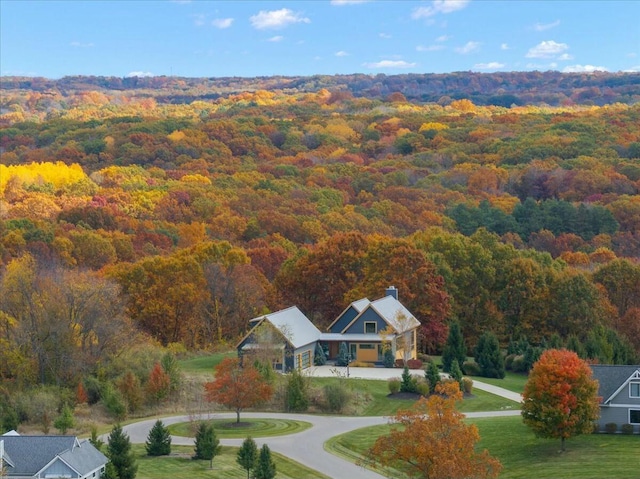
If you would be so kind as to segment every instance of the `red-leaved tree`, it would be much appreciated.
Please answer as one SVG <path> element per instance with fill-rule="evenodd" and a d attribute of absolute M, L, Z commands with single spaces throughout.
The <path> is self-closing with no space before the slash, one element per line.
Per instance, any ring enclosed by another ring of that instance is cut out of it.
<path fill-rule="evenodd" d="M 533 429 L 537 437 L 552 438 L 560 438 L 563 452 L 565 449 L 565 439 L 592 431 L 594 422 L 599 416 L 598 382 L 592 378 L 592 371 L 588 364 L 573 351 L 552 349 L 544 352 L 540 358 L 533 366 L 523 392 L 522 414 L 524 423 Z"/>
<path fill-rule="evenodd" d="M 204 384 L 206 400 L 221 404 L 236 411 L 238 424 L 240 421 L 240 411 L 270 399 L 273 392 L 271 385 L 263 378 L 257 369 L 252 366 L 241 366 L 238 358 L 226 358 L 216 367 L 216 376 L 214 381 Z"/>

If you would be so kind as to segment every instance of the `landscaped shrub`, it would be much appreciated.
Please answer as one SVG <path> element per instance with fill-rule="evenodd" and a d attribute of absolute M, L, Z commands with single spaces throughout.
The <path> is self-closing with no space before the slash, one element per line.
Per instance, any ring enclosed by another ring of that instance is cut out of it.
<path fill-rule="evenodd" d="M 499 342 L 495 334 L 489 331 L 485 331 L 481 336 L 475 349 L 475 361 L 480 367 L 482 376 L 490 378 L 504 378 L 505 372 L 504 359 L 500 350 Z"/>
<path fill-rule="evenodd" d="M 615 423 L 608 423 L 606 424 L 605 425 L 605 432 L 609 434 L 613 434 L 616 433 L 617 429 L 617 424 Z"/>
<path fill-rule="evenodd" d="M 399 392 L 400 390 L 401 384 L 401 380 L 397 378 L 390 378 L 388 381 L 388 387 L 389 391 L 391 394 L 395 394 Z"/>
<path fill-rule="evenodd" d="M 433 393 L 437 385 L 441 381 L 441 377 L 437 365 L 433 362 L 429 362 L 427 366 L 425 373 L 425 379 L 428 384 L 430 388 L 430 392 Z"/>
<path fill-rule="evenodd" d="M 464 362 L 462 369 L 464 373 L 465 374 L 471 376 L 479 376 L 481 371 L 479 366 L 475 361 L 471 360 L 468 360 Z"/>
<path fill-rule="evenodd" d="M 462 386 L 463 392 L 467 394 L 471 394 L 472 393 L 473 385 L 473 381 L 469 378 L 463 378 L 462 381 Z"/>
<path fill-rule="evenodd" d="M 513 362 L 516 356 L 516 354 L 508 354 L 505 358 L 505 369 L 508 370 L 512 371 L 513 370 L 512 368 Z"/>
<path fill-rule="evenodd" d="M 395 360 L 393 352 L 390 348 L 386 348 L 384 352 L 384 355 L 383 360 L 385 368 L 390 368 L 394 367 L 394 364 Z"/>
<path fill-rule="evenodd" d="M 423 396 L 428 396 L 430 393 L 430 386 L 427 380 L 425 379 L 421 379 L 423 380 L 418 380 L 416 388 L 416 392 Z"/>
<path fill-rule="evenodd" d="M 634 426 L 631 424 L 624 424 L 621 426 L 621 430 L 622 434 L 630 435 L 633 434 L 634 430 Z"/>
<path fill-rule="evenodd" d="M 423 365 L 423 362 L 419 359 L 410 359 L 407 361 L 407 365 L 409 369 L 421 369 Z"/>
<path fill-rule="evenodd" d="M 342 383 L 334 383 L 332 384 L 328 384 L 324 386 L 324 392 L 326 409 L 331 412 L 341 412 L 345 408 L 349 401 L 350 397 L 349 391 L 347 389 Z"/>
<path fill-rule="evenodd" d="M 341 342 L 343 343 L 340 343 L 338 359 L 337 358 L 336 365 L 339 366 L 347 366 L 350 360 L 350 356 L 347 345 L 345 342 Z"/>
<path fill-rule="evenodd" d="M 394 367 L 397 368 L 403 368 L 405 367 L 404 360 L 402 359 L 396 359 L 394 363 Z"/>
<path fill-rule="evenodd" d="M 521 372 L 526 372 L 526 365 L 524 357 L 524 355 L 518 355 L 513 358 L 512 365 L 512 371 L 520 373 Z"/>
<path fill-rule="evenodd" d="M 401 381 L 400 391 L 403 392 L 413 393 L 417 392 L 417 378 L 413 377 L 409 371 L 408 367 L 405 366 L 402 376 Z"/>
<path fill-rule="evenodd" d="M 462 372 L 458 363 L 457 359 L 454 359 L 451 364 L 451 368 L 450 373 L 451 378 L 457 381 L 460 387 L 460 390 L 463 390 L 462 382 L 463 376 L 462 377 Z"/>
<path fill-rule="evenodd" d="M 350 363 L 351 368 L 352 367 L 363 367 L 368 368 L 375 367 L 375 364 L 373 363 L 362 361 L 354 361 Z"/>

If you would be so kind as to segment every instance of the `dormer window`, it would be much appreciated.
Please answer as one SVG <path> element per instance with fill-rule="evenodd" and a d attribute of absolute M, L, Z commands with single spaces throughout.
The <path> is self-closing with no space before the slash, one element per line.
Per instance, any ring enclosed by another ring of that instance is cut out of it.
<path fill-rule="evenodd" d="M 364 330 L 365 334 L 377 334 L 377 323 L 375 322 L 371 322 L 365 321 L 364 324 Z"/>
<path fill-rule="evenodd" d="M 632 398 L 640 398 L 640 382 L 631 382 L 629 386 L 629 397 Z"/>

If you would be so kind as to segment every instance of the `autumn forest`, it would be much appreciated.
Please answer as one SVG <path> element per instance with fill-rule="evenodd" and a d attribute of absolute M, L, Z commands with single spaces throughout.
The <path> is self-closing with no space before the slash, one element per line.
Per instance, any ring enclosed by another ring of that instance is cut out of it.
<path fill-rule="evenodd" d="M 422 91 L 419 75 L 374 80 L 324 77 L 304 80 L 236 79 L 232 85 L 178 78 L 144 79 L 134 86 L 98 78 L 32 82 L 2 78 L 0 114 L 0 373 L 5 395 L 41 384 L 73 389 L 84 377 L 102 381 L 145 381 L 149 372 L 130 358 L 140 352 L 159 358 L 162 351 L 216 350 L 231 346 L 247 331 L 249 318 L 295 304 L 322 330 L 354 299 L 380 297 L 388 285 L 396 285 L 402 301 L 421 322 L 420 350 L 428 354 L 440 354 L 450 320 L 457 320 L 470 349 L 485 330 L 494 331 L 503 347 L 524 337 L 534 346 L 558 340 L 581 345 L 581 355 L 602 363 L 632 364 L 640 355 L 640 74 L 565 75 L 557 73 L 507 84 L 492 74 L 451 74 L 457 96 L 444 87 Z M 541 98 L 535 81 L 560 84 L 553 97 Z"/>

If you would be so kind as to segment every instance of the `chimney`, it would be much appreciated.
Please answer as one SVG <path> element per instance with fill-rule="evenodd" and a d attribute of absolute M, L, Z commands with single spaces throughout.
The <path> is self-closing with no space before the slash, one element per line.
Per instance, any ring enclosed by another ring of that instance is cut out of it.
<path fill-rule="evenodd" d="M 394 286 L 389 286 L 385 291 L 385 296 L 391 296 L 398 300 L 398 291 L 396 287 Z"/>

